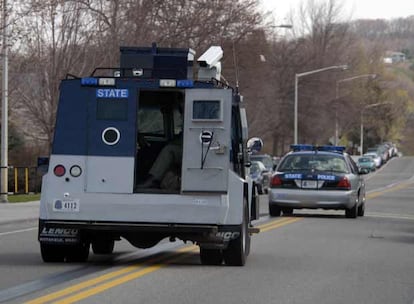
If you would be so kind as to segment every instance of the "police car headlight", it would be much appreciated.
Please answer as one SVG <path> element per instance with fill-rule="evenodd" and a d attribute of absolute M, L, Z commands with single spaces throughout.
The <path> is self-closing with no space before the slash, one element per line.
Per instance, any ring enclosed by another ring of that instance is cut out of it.
<path fill-rule="evenodd" d="M 75 165 L 70 168 L 70 175 L 74 177 L 78 177 L 82 174 L 82 170 L 79 165 Z"/>

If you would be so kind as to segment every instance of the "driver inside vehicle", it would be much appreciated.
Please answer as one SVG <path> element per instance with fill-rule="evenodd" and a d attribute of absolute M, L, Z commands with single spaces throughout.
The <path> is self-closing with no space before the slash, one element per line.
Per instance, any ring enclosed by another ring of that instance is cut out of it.
<path fill-rule="evenodd" d="M 178 110 L 179 114 L 178 116 L 179 120 L 176 125 L 180 130 L 176 129 L 175 132 L 177 132 L 173 139 L 164 146 L 151 167 L 149 171 L 147 179 L 142 183 L 137 185 L 137 188 L 141 189 L 146 188 L 158 188 L 172 190 L 179 190 L 181 181 L 181 170 L 183 147 L 183 133 L 182 126 L 183 114 L 182 106 L 180 105 L 174 110 Z"/>

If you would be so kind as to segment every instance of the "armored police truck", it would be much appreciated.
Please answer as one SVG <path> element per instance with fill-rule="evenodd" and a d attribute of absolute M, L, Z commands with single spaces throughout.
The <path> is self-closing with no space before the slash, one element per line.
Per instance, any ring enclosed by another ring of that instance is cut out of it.
<path fill-rule="evenodd" d="M 258 230 L 252 226 L 251 221 L 258 218 L 258 205 L 253 183 L 248 174 L 247 119 L 238 90 L 220 81 L 220 63 L 223 53 L 221 47 L 213 46 L 194 62 L 195 53 L 192 49 L 160 48 L 153 43 L 152 47 L 121 47 L 120 68 L 98 68 L 88 77 L 67 76 L 61 83 L 54 138 L 48 173 L 43 177 L 38 236 L 42 257 L 45 262 L 86 261 L 91 247 L 94 254 L 111 254 L 114 249 L 114 242 L 124 238 L 137 248 L 150 248 L 166 238 L 192 242 L 200 246 L 200 260 L 204 264 L 244 265 L 250 249 L 250 235 Z M 257 148 L 259 140 L 252 140 L 251 145 Z"/>

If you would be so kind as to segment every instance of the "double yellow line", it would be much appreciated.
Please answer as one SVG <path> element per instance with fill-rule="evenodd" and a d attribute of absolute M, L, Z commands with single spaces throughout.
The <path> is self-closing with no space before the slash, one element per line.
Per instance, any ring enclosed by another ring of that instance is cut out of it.
<path fill-rule="evenodd" d="M 132 265 L 100 276 L 71 286 L 66 288 L 26 302 L 26 304 L 33 304 L 54 303 L 65 304 L 74 303 L 102 292 L 109 289 L 146 275 L 155 271 L 187 256 L 187 254 L 193 253 L 198 251 L 198 246 L 194 245 L 190 245 L 176 250 L 173 256 L 165 256 L 154 258 L 145 262 Z M 300 220 L 300 218 L 283 218 L 263 224 L 258 227 L 262 232 L 278 228 L 280 227 Z"/>

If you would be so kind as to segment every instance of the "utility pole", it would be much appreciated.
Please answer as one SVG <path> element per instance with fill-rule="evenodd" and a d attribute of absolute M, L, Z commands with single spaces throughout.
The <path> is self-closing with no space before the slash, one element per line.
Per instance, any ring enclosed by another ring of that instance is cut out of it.
<path fill-rule="evenodd" d="M 3 25 L 3 43 L 2 62 L 3 66 L 2 75 L 2 113 L 1 136 L 1 173 L 0 202 L 7 203 L 8 201 L 8 38 L 7 10 L 7 0 L 3 0 Z"/>

